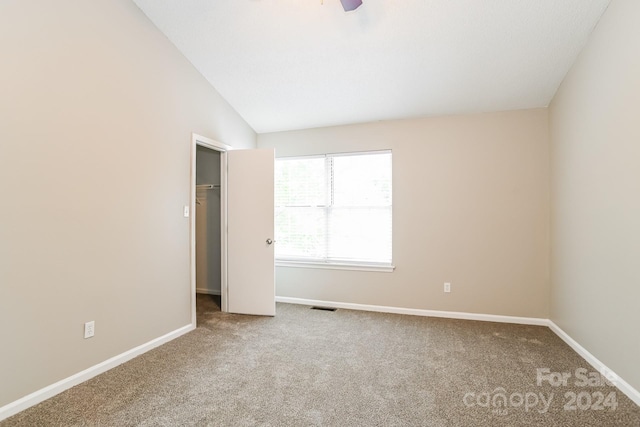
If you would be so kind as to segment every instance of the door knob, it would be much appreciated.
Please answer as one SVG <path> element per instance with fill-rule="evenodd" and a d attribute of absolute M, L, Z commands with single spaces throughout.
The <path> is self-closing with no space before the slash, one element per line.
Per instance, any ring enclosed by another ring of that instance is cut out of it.
<path fill-rule="evenodd" d="M 273 240 L 270 238 L 269 237 L 266 241 L 267 244 L 270 245 L 276 242 L 274 241 L 276 240 Z"/>

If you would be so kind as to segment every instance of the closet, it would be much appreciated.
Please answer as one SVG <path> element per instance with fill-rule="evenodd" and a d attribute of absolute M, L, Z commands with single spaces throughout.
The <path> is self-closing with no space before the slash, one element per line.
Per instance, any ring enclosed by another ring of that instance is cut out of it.
<path fill-rule="evenodd" d="M 196 292 L 215 295 L 221 295 L 221 220 L 220 216 L 221 206 L 221 196 L 220 185 L 221 181 L 220 160 L 220 152 L 198 145 L 196 155 L 196 203 L 195 207 L 196 237 Z"/>

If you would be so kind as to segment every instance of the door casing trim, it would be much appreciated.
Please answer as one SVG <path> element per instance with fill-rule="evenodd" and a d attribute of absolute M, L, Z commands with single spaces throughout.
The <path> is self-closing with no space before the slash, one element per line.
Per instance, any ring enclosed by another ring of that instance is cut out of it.
<path fill-rule="evenodd" d="M 226 312 L 228 305 L 227 299 L 228 291 L 227 268 L 227 157 L 226 152 L 232 149 L 232 147 L 215 140 L 193 133 L 191 140 L 190 179 L 190 213 L 189 217 L 190 249 L 189 257 L 190 267 L 191 322 L 195 329 L 197 321 L 196 318 L 196 224 L 195 220 L 196 204 L 196 163 L 197 147 L 201 146 L 216 151 L 220 152 L 220 216 L 221 238 L 221 311 Z"/>

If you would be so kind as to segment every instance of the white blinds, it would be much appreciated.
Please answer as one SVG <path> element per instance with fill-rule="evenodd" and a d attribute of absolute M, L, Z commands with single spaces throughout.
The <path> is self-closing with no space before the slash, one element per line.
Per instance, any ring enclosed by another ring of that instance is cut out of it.
<path fill-rule="evenodd" d="M 356 153 L 297 158 L 276 158 L 275 178 L 276 208 L 276 258 L 283 260 L 295 260 L 334 263 L 351 262 L 377 264 L 392 264 L 392 156 L 390 150 L 379 152 Z"/>

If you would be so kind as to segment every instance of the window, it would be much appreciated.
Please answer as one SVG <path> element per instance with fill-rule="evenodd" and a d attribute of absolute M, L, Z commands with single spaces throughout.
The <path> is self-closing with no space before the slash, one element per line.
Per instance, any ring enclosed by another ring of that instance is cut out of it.
<path fill-rule="evenodd" d="M 276 239 L 276 258 L 280 265 L 323 264 L 337 266 L 353 266 L 390 269 L 392 258 L 392 155 L 390 151 L 337 154 L 318 156 L 276 159 L 275 173 Z"/>

